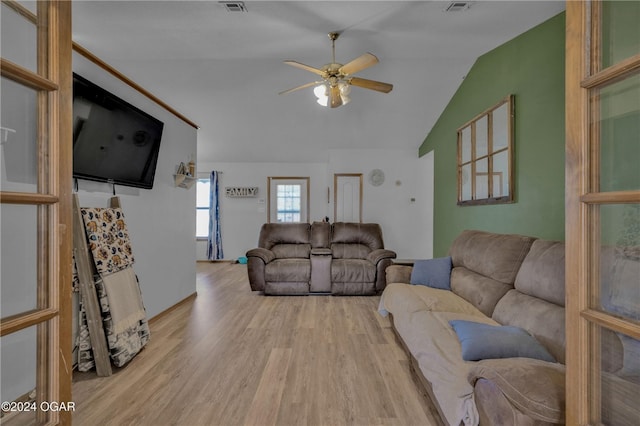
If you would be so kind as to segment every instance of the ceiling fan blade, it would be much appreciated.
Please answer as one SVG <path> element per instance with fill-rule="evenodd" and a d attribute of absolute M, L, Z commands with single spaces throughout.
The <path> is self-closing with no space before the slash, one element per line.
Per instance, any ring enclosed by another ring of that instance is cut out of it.
<path fill-rule="evenodd" d="M 351 75 L 356 73 L 362 70 L 374 65 L 379 62 L 377 57 L 370 53 L 366 53 L 339 68 L 339 72 L 345 75 Z"/>
<path fill-rule="evenodd" d="M 290 89 L 283 91 L 282 91 L 277 94 L 282 95 L 287 94 L 302 89 L 320 84 L 323 81 L 315 81 L 313 82 L 307 83 Z"/>
<path fill-rule="evenodd" d="M 385 93 L 389 93 L 393 88 L 392 84 L 371 80 L 355 77 L 349 78 L 349 83 L 355 86 L 373 90 Z"/>
<path fill-rule="evenodd" d="M 325 72 L 321 70 L 296 61 L 290 60 L 285 60 L 284 63 L 304 70 L 312 72 L 321 76 L 322 76 L 326 73 Z"/>
<path fill-rule="evenodd" d="M 340 90 L 338 86 L 334 86 L 330 88 L 329 93 L 330 108 L 335 108 L 340 106 L 344 104 L 343 103 L 340 93 Z"/>

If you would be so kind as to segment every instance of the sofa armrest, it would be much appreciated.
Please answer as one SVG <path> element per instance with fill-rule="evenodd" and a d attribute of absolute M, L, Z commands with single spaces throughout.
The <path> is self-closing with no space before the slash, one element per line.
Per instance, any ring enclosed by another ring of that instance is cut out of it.
<path fill-rule="evenodd" d="M 396 253 L 393 251 L 385 249 L 377 249 L 372 251 L 368 254 L 367 259 L 374 264 L 378 263 L 384 259 L 392 259 L 396 258 Z"/>
<path fill-rule="evenodd" d="M 386 270 L 386 283 L 410 283 L 410 280 L 413 267 L 405 265 L 390 265 Z"/>
<path fill-rule="evenodd" d="M 255 248 L 248 251 L 247 251 L 246 255 L 248 258 L 252 257 L 256 257 L 261 259 L 265 264 L 270 262 L 274 260 L 275 258 L 275 254 L 270 250 L 263 248 Z"/>
<path fill-rule="evenodd" d="M 497 389 L 500 395 L 504 396 L 519 412 L 536 421 L 555 423 L 565 423 L 565 365 L 527 358 L 505 358 L 503 359 L 488 359 L 477 362 L 470 368 L 468 376 L 469 383 L 476 387 L 490 385 Z M 496 409 L 500 404 L 490 398 L 477 398 L 478 411 L 487 414 L 489 418 L 501 418 L 500 413 L 495 413 Z"/>
<path fill-rule="evenodd" d="M 377 292 L 383 291 L 386 286 L 386 270 L 392 263 L 392 259 L 396 258 L 396 253 L 393 251 L 385 249 L 376 249 L 368 253 L 367 260 L 371 262 L 375 265 L 376 269 L 376 275 L 375 288 Z"/>
<path fill-rule="evenodd" d="M 248 259 L 247 263 L 247 267 L 249 282 L 252 291 L 264 291 L 266 286 L 265 273 L 266 265 L 275 259 L 275 254 L 270 250 L 263 248 L 255 248 L 245 252 Z"/>

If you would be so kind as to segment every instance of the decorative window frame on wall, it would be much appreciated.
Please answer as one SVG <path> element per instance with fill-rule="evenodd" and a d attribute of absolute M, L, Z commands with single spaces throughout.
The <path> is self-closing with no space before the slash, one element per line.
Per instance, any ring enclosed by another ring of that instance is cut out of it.
<path fill-rule="evenodd" d="M 458 128 L 457 133 L 457 171 L 458 205 L 462 206 L 510 203 L 514 202 L 513 146 L 514 142 L 514 95 L 509 95 L 497 103 Z"/>

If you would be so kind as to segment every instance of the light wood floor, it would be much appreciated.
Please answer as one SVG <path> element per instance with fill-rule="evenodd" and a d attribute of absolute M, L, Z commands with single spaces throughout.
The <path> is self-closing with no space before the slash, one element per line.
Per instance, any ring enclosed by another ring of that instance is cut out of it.
<path fill-rule="evenodd" d="M 151 323 L 151 341 L 137 357 L 111 377 L 99 378 L 93 373 L 75 373 L 73 393 L 77 408 L 73 418 L 74 425 L 261 425 L 439 425 L 435 410 L 412 377 L 405 354 L 396 342 L 388 320 L 377 314 L 379 297 L 334 297 L 330 296 L 268 297 L 250 291 L 245 265 L 225 263 L 198 263 L 198 296 Z"/>

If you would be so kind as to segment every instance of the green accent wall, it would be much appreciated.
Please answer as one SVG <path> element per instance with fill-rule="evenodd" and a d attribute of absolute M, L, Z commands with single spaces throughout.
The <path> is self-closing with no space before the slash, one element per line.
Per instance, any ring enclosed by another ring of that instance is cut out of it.
<path fill-rule="evenodd" d="M 419 156 L 434 151 L 434 256 L 445 256 L 453 240 L 463 229 L 476 229 L 501 233 L 516 233 L 548 239 L 564 240 L 564 215 L 565 83 L 565 16 L 564 12 L 478 58 L 419 149 Z M 461 207 L 457 205 L 457 128 L 510 94 L 515 95 L 514 156 L 515 203 L 508 204 Z"/>

